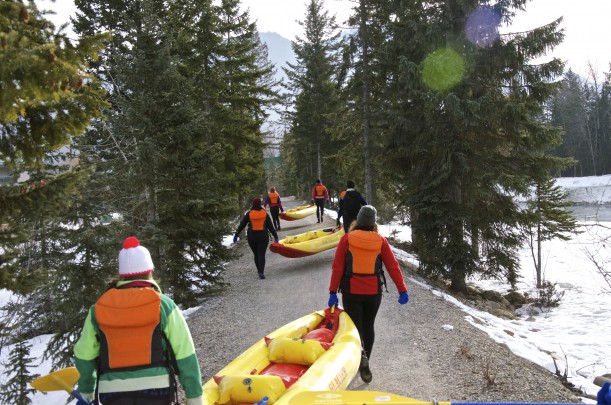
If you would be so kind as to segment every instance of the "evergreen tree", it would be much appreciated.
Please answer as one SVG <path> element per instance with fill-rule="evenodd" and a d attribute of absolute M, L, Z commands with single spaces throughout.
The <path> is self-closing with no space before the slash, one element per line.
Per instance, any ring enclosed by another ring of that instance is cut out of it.
<path fill-rule="evenodd" d="M 0 259 L 0 286 L 19 289 L 23 287 L 20 279 L 37 280 L 36 274 L 30 274 L 14 265 L 19 262 L 19 252 L 31 237 L 30 232 L 49 215 L 59 216 L 71 204 L 71 196 L 86 179 L 87 172 L 61 169 L 63 149 L 72 139 L 81 135 L 93 117 L 101 117 L 101 107 L 106 105 L 102 97 L 104 93 L 98 82 L 83 72 L 89 61 L 96 58 L 107 35 L 95 35 L 82 38 L 74 44 L 38 11 L 33 2 L 26 4 L 21 1 L 0 1 L 0 147 L 0 157 L 14 173 L 29 173 L 29 182 L 0 188 L 0 223 L 7 224 L 0 233 L 0 243 L 3 247 Z M 34 272 L 34 267 L 27 266 Z"/>
<path fill-rule="evenodd" d="M 31 345 L 22 337 L 18 337 L 8 355 L 6 362 L 3 364 L 7 371 L 6 380 L 1 387 L 0 394 L 0 402 L 8 404 L 27 405 L 32 403 L 29 396 L 37 390 L 30 387 L 29 383 L 40 376 L 37 374 L 31 374 L 29 370 L 34 364 L 34 359 L 30 355 Z"/>
<path fill-rule="evenodd" d="M 542 249 L 543 242 L 558 238 L 564 240 L 571 240 L 570 234 L 575 232 L 576 226 L 576 221 L 566 208 L 572 204 L 567 198 L 567 193 L 562 191 L 560 187 L 556 185 L 553 178 L 548 177 L 534 183 L 534 189 L 533 198 L 528 201 L 528 206 L 526 213 L 529 218 L 529 224 L 527 232 L 536 275 L 536 288 L 543 288 L 544 284 L 542 262 L 543 264 Z"/>
<path fill-rule="evenodd" d="M 453 290 L 466 292 L 466 279 L 475 272 L 497 277 L 507 277 L 517 269 L 517 249 L 522 241 L 519 224 L 525 220 L 511 194 L 525 192 L 535 175 L 550 170 L 549 161 L 542 159 L 542 152 L 558 138 L 559 130 L 538 121 L 543 104 L 557 89 L 554 79 L 562 72 L 563 63 L 556 59 L 537 65 L 530 62 L 559 43 L 563 37 L 558 28 L 560 20 L 526 33 L 499 35 L 497 28 L 499 21 L 510 21 L 516 11 L 524 6 L 527 1 L 503 2 L 491 7 L 480 1 L 462 1 L 449 0 L 426 2 L 388 2 L 394 16 L 385 50 L 385 64 L 389 66 L 387 122 L 391 123 L 386 139 L 387 174 L 399 188 L 399 204 L 410 208 L 415 247 L 421 261 L 421 269 L 431 275 L 450 280 Z M 489 16 L 488 22 L 470 18 L 474 12 Z"/>
<path fill-rule="evenodd" d="M 560 90 L 550 101 L 550 121 L 552 125 L 562 127 L 564 131 L 564 138 L 562 144 L 555 149 L 554 154 L 561 157 L 573 157 L 577 160 L 577 165 L 562 172 L 563 175 L 574 176 L 581 176 L 589 174 L 592 170 L 591 161 L 592 154 L 587 142 L 588 110 L 583 80 L 575 73 L 571 70 L 565 73 L 563 82 Z"/>
<path fill-rule="evenodd" d="M 327 185 L 338 181 L 335 170 L 331 170 L 327 159 L 336 153 L 339 144 L 335 141 L 337 118 L 341 111 L 342 106 L 340 102 L 338 89 L 339 41 L 335 17 L 329 16 L 329 12 L 323 9 L 323 0 L 311 0 L 308 4 L 305 20 L 301 23 L 305 32 L 304 38 L 298 37 L 292 45 L 297 61 L 284 69 L 289 81 L 287 88 L 293 98 L 294 106 L 290 131 L 285 136 L 283 150 L 289 152 L 288 160 L 283 154 L 283 167 L 291 177 L 297 179 L 297 188 L 303 192 L 310 189 L 315 178 L 322 178 Z M 286 167 L 290 162 L 294 167 Z"/>
<path fill-rule="evenodd" d="M 221 281 L 222 263 L 231 257 L 231 253 L 222 243 L 222 239 L 229 231 L 241 199 L 245 200 L 263 185 L 263 135 L 259 127 L 265 118 L 262 107 L 273 95 L 264 79 L 271 67 L 261 61 L 262 50 L 254 25 L 248 22 L 248 14 L 240 13 L 236 1 L 224 1 L 218 7 L 207 1 L 166 3 L 154 0 L 139 2 L 113 2 L 113 7 L 108 8 L 106 2 L 77 2 L 81 12 L 75 25 L 83 33 L 102 28 L 115 30 L 113 41 L 101 64 L 95 67 L 96 74 L 113 86 L 112 98 L 113 108 L 104 129 L 111 134 L 113 143 L 99 143 L 107 148 L 102 152 L 112 157 L 110 185 L 114 211 L 122 214 L 129 233 L 136 233 L 151 251 L 163 287 L 179 304 L 192 305 L 207 285 Z M 99 136 L 107 138 L 100 129 Z M 123 15 L 133 16 L 128 21 Z"/>
<path fill-rule="evenodd" d="M 102 98 L 103 92 L 98 83 L 84 72 L 89 61 L 97 57 L 98 52 L 103 48 L 105 35 L 83 37 L 76 43 L 72 42 L 38 11 L 33 2 L 11 1 L 0 1 L 0 107 L 0 160 L 16 174 L 31 170 L 38 170 L 40 175 L 27 184 L 22 184 L 0 188 L 0 223 L 7 224 L 0 233 L 0 245 L 11 246 L 27 239 L 27 235 L 20 228 L 20 219 L 38 212 L 62 208 L 70 192 L 83 178 L 83 174 L 76 171 L 57 172 L 48 168 L 48 155 L 69 144 L 72 137 L 80 136 L 92 118 L 101 116 L 101 109 L 105 104 Z M 0 263 L 4 264 L 11 261 L 13 257 L 3 257 Z M 3 280 L 9 281 L 3 267 Z M 61 204 L 54 208 L 49 205 L 53 202 Z"/>

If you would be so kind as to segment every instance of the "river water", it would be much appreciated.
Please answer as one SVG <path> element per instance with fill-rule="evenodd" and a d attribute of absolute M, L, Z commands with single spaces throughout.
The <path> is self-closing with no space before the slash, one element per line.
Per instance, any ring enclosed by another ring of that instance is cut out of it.
<path fill-rule="evenodd" d="M 611 206 L 607 205 L 576 205 L 568 207 L 568 210 L 572 212 L 575 219 L 579 222 L 611 222 Z"/>

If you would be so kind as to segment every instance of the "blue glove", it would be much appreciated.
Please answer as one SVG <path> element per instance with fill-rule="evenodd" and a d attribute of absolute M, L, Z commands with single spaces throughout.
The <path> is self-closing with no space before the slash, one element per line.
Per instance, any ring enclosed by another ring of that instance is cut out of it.
<path fill-rule="evenodd" d="M 93 401 L 89 402 L 86 402 L 81 399 L 78 399 L 76 403 L 76 405 L 93 405 L 94 403 Z"/>
<path fill-rule="evenodd" d="M 279 241 L 278 237 L 275 237 L 274 240 L 275 243 L 278 243 Z"/>
<path fill-rule="evenodd" d="M 610 387 L 611 385 L 609 382 L 605 382 L 597 394 L 597 405 L 611 405 L 611 391 Z"/>
<path fill-rule="evenodd" d="M 312 198 L 311 203 L 312 204 L 314 204 L 314 200 Z"/>
<path fill-rule="evenodd" d="M 267 405 L 268 401 L 268 396 L 264 396 L 259 402 L 256 402 L 252 405 Z"/>
<path fill-rule="evenodd" d="M 233 238 L 233 243 L 237 243 L 238 239 L 238 234 L 235 234 Z"/>
<path fill-rule="evenodd" d="M 284 212 L 284 210 L 282 206 L 280 208 L 281 213 L 282 212 Z"/>
<path fill-rule="evenodd" d="M 409 297 L 407 292 L 401 292 L 399 296 L 398 302 L 402 305 L 406 304 L 409 300 Z"/>
<path fill-rule="evenodd" d="M 338 306 L 339 301 L 336 293 L 330 293 L 328 303 L 328 307 Z"/>

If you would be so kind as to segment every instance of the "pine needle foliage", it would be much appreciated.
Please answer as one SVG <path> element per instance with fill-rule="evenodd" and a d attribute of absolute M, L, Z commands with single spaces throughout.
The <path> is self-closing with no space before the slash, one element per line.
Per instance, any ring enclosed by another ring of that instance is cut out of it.
<path fill-rule="evenodd" d="M 99 83 L 86 74 L 85 69 L 90 60 L 95 60 L 103 47 L 107 35 L 101 34 L 84 37 L 77 42 L 70 41 L 65 34 L 55 30 L 54 25 L 38 10 L 33 2 L 11 1 L 0 1 L 0 159 L 16 174 L 26 170 L 45 169 L 47 155 L 69 144 L 72 138 L 81 135 L 92 118 L 101 116 L 101 109 L 105 104 Z M 0 188 L 0 223 L 7 223 L 29 212 L 36 211 L 59 194 L 69 195 L 71 178 L 75 183 L 81 177 L 75 173 L 63 175 L 62 179 L 53 182 L 54 173 L 49 172 L 35 185 L 8 186 Z M 15 224 L 8 224 L 16 233 Z"/>
<path fill-rule="evenodd" d="M 322 0 L 312 0 L 308 3 L 305 19 L 301 23 L 305 33 L 303 38 L 299 37 L 291 44 L 297 60 L 294 64 L 288 63 L 284 69 L 289 81 L 286 87 L 293 101 L 293 110 L 290 114 L 290 131 L 285 136 L 283 151 L 289 155 L 283 158 L 283 169 L 287 174 L 286 184 L 296 184 L 296 192 L 307 193 L 314 184 L 314 179 L 321 178 L 326 185 L 339 184 L 332 158 L 336 154 L 339 145 L 336 139 L 338 118 L 343 107 L 340 101 L 339 84 L 340 44 L 338 28 L 334 16 L 329 15 Z"/>
<path fill-rule="evenodd" d="M 39 375 L 30 373 L 29 369 L 34 366 L 34 358 L 30 356 L 31 345 L 22 338 L 17 340 L 13 347 L 9 353 L 4 365 L 8 371 L 5 381 L 0 388 L 0 402 L 8 404 L 25 405 L 31 404 L 32 402 L 29 396 L 37 391 L 29 386 L 30 382 L 39 377 Z"/>
<path fill-rule="evenodd" d="M 532 61 L 560 43 L 563 37 L 559 20 L 527 32 L 501 36 L 493 29 L 485 46 L 469 41 L 464 25 L 474 11 L 480 9 L 495 14 L 498 21 L 509 22 L 517 11 L 525 7 L 526 1 L 500 2 L 491 7 L 486 2 L 470 0 L 388 2 L 386 7 L 393 15 L 384 49 L 380 49 L 380 56 L 388 68 L 387 121 L 391 125 L 384 139 L 387 175 L 397 187 L 396 194 L 399 204 L 410 212 L 415 247 L 420 259 L 422 272 L 449 280 L 453 289 L 465 292 L 467 277 L 478 272 L 501 277 L 516 273 L 517 251 L 524 238 L 518 226 L 526 221 L 511 195 L 526 193 L 533 179 L 551 168 L 543 153 L 556 142 L 560 131 L 538 120 L 544 104 L 558 89 L 557 77 L 562 73 L 563 63 L 556 59 L 536 65 Z M 484 27 L 476 24 L 475 31 Z M 437 81 L 427 82 L 432 77 Z"/>

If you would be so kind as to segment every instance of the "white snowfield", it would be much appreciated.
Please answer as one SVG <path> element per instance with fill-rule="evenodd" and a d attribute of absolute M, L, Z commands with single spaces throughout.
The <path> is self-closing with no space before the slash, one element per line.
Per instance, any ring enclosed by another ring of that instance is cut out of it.
<path fill-rule="evenodd" d="M 568 199 L 576 204 L 611 204 L 611 175 L 603 176 L 592 176 L 577 178 L 557 178 L 555 182 L 568 193 Z"/>

